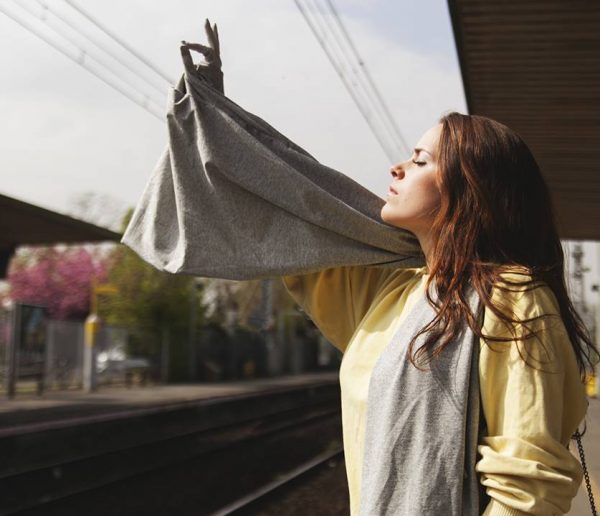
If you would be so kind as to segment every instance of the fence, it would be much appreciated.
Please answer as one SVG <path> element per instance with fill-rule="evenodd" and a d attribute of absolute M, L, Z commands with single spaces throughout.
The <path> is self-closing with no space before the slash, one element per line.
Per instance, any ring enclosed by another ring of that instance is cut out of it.
<path fill-rule="evenodd" d="M 138 328 L 130 332 L 124 328 L 102 325 L 96 338 L 96 382 L 98 386 L 129 383 L 135 373 L 144 384 L 147 379 L 157 383 L 185 381 L 226 381 L 275 376 L 322 369 L 334 369 L 339 366 L 340 354 L 310 325 L 296 324 L 305 316 L 290 310 L 272 330 L 256 332 L 234 325 L 230 332 L 218 325 L 205 325 L 195 336 L 192 344 L 187 331 L 172 332 L 166 329 L 158 333 L 155 328 Z M 43 385 L 44 390 L 60 390 L 79 389 L 83 388 L 84 356 L 84 322 L 49 319 L 46 326 Z M 0 392 L 7 393 L 8 377 L 8 352 L 13 330 L 12 311 L 0 310 Z M 30 392 L 36 389 L 34 383 L 23 378 L 17 367 L 18 392 Z"/>
<path fill-rule="evenodd" d="M 62 390 L 83 388 L 84 323 L 75 321 L 48 320 L 46 327 L 43 386 L 45 390 L 57 389 Z M 127 329 L 103 325 L 98 333 L 96 343 L 97 385 L 101 385 L 130 382 L 131 378 L 131 371 L 147 371 L 146 379 L 156 368 L 156 357 L 128 357 L 127 349 L 129 334 Z M 9 350 L 14 329 L 12 311 L 8 310 L 0 310 L 0 391 L 6 392 L 8 383 Z M 19 369 L 17 365 L 18 392 L 34 390 L 32 381 L 24 381 L 19 376 Z"/>
<path fill-rule="evenodd" d="M 83 350 L 84 328 L 83 323 L 70 321 L 49 320 L 47 328 L 47 342 L 45 372 L 45 389 L 51 389 L 56 388 L 60 389 L 81 388 L 83 381 Z"/>

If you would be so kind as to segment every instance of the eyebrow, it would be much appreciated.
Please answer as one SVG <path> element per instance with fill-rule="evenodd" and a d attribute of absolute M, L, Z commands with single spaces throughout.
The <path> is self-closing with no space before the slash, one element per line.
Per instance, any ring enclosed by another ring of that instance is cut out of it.
<path fill-rule="evenodd" d="M 414 150 L 417 154 L 422 151 L 427 153 L 428 154 L 432 157 L 433 157 L 432 153 L 426 150 L 427 149 L 419 148 L 414 148 Z"/>

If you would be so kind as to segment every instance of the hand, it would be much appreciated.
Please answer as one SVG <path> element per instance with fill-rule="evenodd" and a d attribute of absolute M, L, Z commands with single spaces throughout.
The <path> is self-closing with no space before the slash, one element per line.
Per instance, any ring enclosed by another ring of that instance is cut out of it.
<path fill-rule="evenodd" d="M 197 43 L 189 43 L 185 41 L 181 42 L 180 50 L 186 69 L 191 70 L 195 70 L 197 75 L 209 82 L 209 84 L 219 91 L 224 94 L 222 63 L 220 55 L 220 48 L 217 25 L 211 26 L 207 17 L 205 24 L 205 29 L 209 46 Z M 203 54 L 206 63 L 195 65 L 191 56 L 189 50 L 194 50 Z"/>

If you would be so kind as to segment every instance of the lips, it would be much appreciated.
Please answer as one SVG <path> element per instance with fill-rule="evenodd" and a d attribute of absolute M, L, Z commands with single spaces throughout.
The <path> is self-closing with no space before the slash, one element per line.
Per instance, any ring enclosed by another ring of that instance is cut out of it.
<path fill-rule="evenodd" d="M 391 195 L 398 195 L 398 192 L 391 186 L 389 186 L 388 193 Z"/>

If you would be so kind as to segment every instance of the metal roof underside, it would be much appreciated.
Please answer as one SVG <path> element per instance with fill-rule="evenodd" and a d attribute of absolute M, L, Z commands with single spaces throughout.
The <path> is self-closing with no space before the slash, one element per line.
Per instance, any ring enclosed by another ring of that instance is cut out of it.
<path fill-rule="evenodd" d="M 70 244 L 109 241 L 120 241 L 121 235 L 108 229 L 30 204 L 23 201 L 0 194 L 0 278 L 4 278 L 9 261 L 16 248 L 22 245 L 52 245 L 60 243 Z"/>
<path fill-rule="evenodd" d="M 600 3 L 596 0 L 510 0 L 501 2 L 486 0 L 448 0 L 449 8 L 469 113 L 490 117 L 516 130 L 529 146 L 542 170 L 552 194 L 561 238 L 600 240 Z"/>

